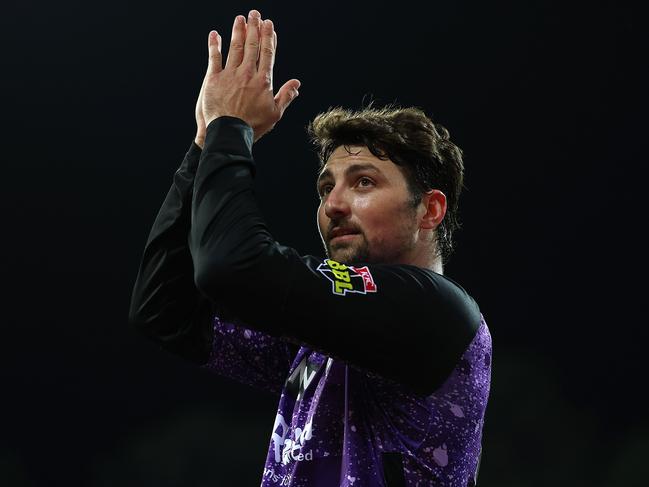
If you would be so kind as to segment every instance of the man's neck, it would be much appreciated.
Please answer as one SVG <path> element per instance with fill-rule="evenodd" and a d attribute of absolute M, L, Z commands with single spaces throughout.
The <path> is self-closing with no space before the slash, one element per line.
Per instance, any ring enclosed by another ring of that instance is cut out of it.
<path fill-rule="evenodd" d="M 439 274 L 444 274 L 442 258 L 434 251 L 429 250 L 431 249 L 420 248 L 418 252 L 409 256 L 404 262 L 413 265 L 431 270 Z"/>
<path fill-rule="evenodd" d="M 443 265 L 441 258 L 432 256 L 420 256 L 419 258 L 403 260 L 402 263 L 406 264 L 413 265 L 423 268 L 429 269 L 439 274 L 444 274 Z"/>

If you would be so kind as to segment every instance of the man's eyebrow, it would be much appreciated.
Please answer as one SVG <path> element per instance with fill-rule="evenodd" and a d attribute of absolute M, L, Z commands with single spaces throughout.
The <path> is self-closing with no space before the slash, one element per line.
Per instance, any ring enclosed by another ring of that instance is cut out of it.
<path fill-rule="evenodd" d="M 347 167 L 344 172 L 345 178 L 355 173 L 365 171 L 373 171 L 382 174 L 379 168 L 372 164 L 368 163 L 362 164 L 353 164 Z M 333 175 L 329 169 L 325 169 L 318 177 L 316 182 L 316 186 L 320 185 L 322 181 L 326 180 L 333 179 Z"/>

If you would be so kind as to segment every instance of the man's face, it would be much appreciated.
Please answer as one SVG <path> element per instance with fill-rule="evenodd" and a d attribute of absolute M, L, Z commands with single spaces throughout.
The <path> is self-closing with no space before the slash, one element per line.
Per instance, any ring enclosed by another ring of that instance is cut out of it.
<path fill-rule="evenodd" d="M 373 263 L 409 263 L 416 250 L 418 229 L 417 220 L 417 210 L 410 205 L 411 198 L 404 175 L 399 167 L 390 160 L 382 160 L 373 155 L 365 146 L 348 146 L 350 153 L 340 145 L 331 155 L 319 176 L 317 186 L 321 198 L 317 216 L 319 231 L 329 258 L 344 263 L 366 262 Z"/>

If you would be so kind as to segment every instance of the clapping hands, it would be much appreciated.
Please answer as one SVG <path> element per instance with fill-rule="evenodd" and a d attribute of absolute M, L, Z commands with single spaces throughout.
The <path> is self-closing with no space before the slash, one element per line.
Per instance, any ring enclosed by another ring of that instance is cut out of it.
<path fill-rule="evenodd" d="M 271 130 L 282 117 L 284 112 L 291 102 L 297 97 L 300 81 L 296 79 L 288 80 L 274 95 L 273 88 L 273 69 L 277 45 L 277 35 L 272 21 L 267 19 L 262 21 L 260 13 L 256 10 L 251 10 L 247 20 L 241 15 L 237 16 L 234 21 L 230 46 L 225 66 L 222 62 L 222 37 L 215 31 L 210 31 L 208 38 L 209 63 L 196 105 L 197 136 L 196 143 L 202 147 L 205 137 L 206 127 L 215 119 L 221 116 L 230 116 L 240 118 L 253 128 L 255 141 Z"/>

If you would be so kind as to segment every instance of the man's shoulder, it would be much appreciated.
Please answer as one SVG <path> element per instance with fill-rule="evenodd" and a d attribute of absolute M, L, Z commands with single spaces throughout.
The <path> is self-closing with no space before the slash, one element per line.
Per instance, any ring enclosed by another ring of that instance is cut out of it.
<path fill-rule="evenodd" d="M 412 284 L 418 288 L 429 297 L 437 302 L 447 302 L 451 305 L 457 305 L 473 307 L 477 308 L 477 304 L 468 291 L 456 280 L 446 275 L 434 271 L 428 268 L 407 264 L 369 264 L 371 267 L 380 268 L 388 274 L 392 274 L 402 278 L 403 282 Z"/>
<path fill-rule="evenodd" d="M 439 316 L 440 311 L 449 320 L 457 322 L 474 331 L 480 326 L 481 314 L 477 303 L 469 293 L 459 282 L 454 279 L 430 269 L 408 264 L 399 264 L 360 262 L 340 263 L 352 269 L 367 269 L 372 276 L 372 280 L 381 292 L 376 293 L 376 298 L 380 299 L 380 295 L 388 293 L 392 296 L 400 296 L 405 305 L 408 301 L 419 302 L 423 300 L 421 312 L 428 310 Z M 305 264 L 313 270 L 321 268 L 330 259 L 309 255 L 299 256 Z"/>
<path fill-rule="evenodd" d="M 476 301 L 468 291 L 456 280 L 446 275 L 441 274 L 429 269 L 413 266 L 408 266 L 410 271 L 425 276 L 426 292 L 437 306 L 441 306 L 448 310 L 449 314 L 475 330 L 480 326 L 482 319 L 480 309 Z"/>

